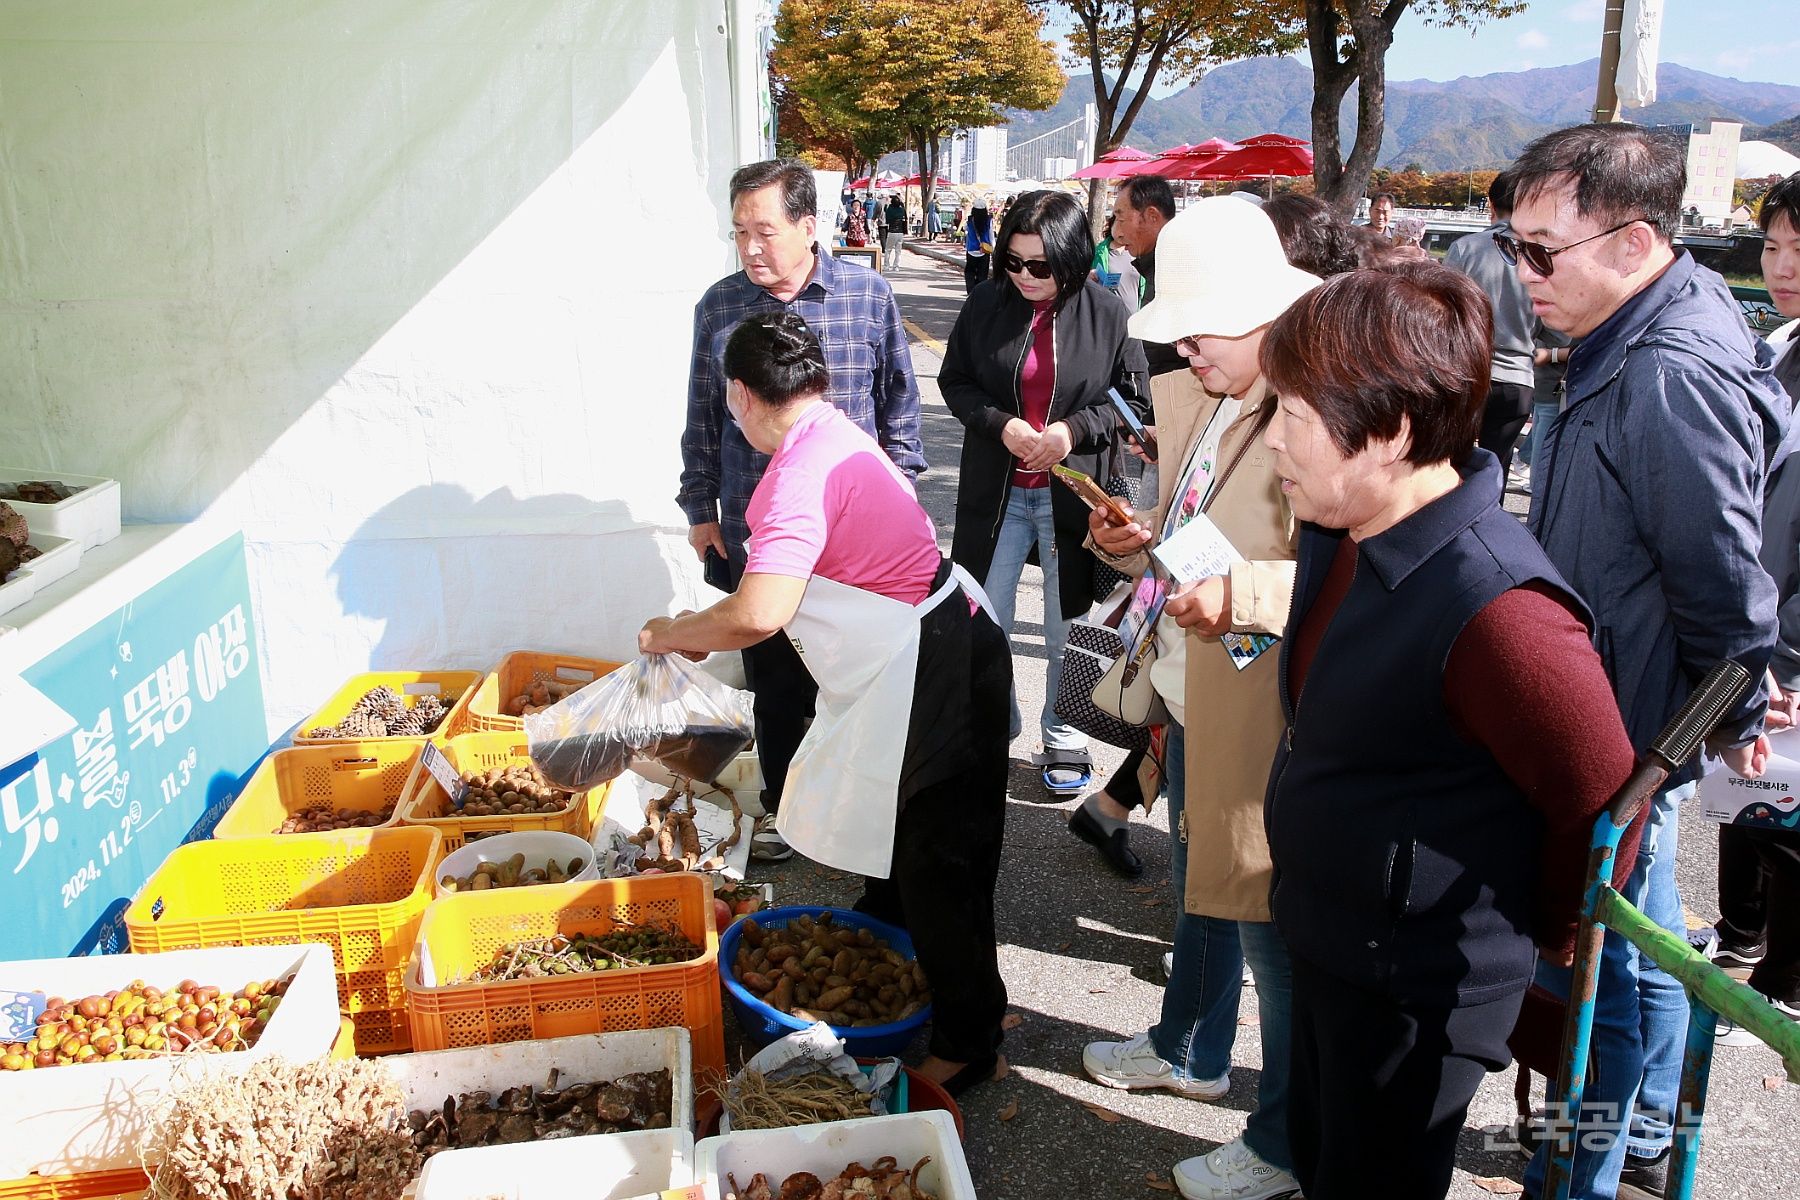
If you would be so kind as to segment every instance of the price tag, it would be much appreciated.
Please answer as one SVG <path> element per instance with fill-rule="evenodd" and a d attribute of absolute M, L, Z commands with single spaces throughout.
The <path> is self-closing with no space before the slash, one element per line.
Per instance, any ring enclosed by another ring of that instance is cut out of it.
<path fill-rule="evenodd" d="M 454 807 L 460 810 L 464 804 L 467 786 L 436 744 L 427 741 L 422 752 L 422 763 L 451 798 Z"/>
<path fill-rule="evenodd" d="M 1174 534 L 1152 550 L 1152 554 L 1176 582 L 1184 584 L 1227 573 L 1232 563 L 1241 560 L 1241 556 L 1207 515 L 1202 512 L 1195 514 Z"/>

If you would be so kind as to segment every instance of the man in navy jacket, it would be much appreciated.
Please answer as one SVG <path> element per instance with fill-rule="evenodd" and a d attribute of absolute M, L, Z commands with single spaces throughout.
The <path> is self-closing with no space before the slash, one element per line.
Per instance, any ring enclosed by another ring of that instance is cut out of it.
<path fill-rule="evenodd" d="M 1685 147 L 1632 125 L 1606 124 L 1562 129 L 1529 145 L 1518 161 L 1512 233 L 1495 239 L 1515 265 L 1542 323 L 1577 340 L 1566 378 L 1567 408 L 1542 432 L 1529 525 L 1552 561 L 1594 612 L 1596 645 L 1611 678 L 1628 733 L 1640 754 L 1714 663 L 1734 658 L 1761 682 L 1773 648 L 1776 589 L 1759 564 L 1763 481 L 1785 425 L 1786 406 L 1723 279 L 1671 245 L 1685 184 Z M 1666 1169 L 1688 1015 L 1683 988 L 1610 932 L 1601 968 L 1594 1039 L 1599 1065 L 1587 1095 L 1609 1113 L 1588 1126 L 1628 1135 L 1578 1141 L 1574 1197 L 1612 1197 L 1620 1180 L 1654 1187 Z M 1679 933 L 1685 925 L 1674 873 L 1678 811 L 1700 772 L 1692 765 L 1655 797 L 1636 865 L 1620 891 L 1651 918 Z M 1712 749 L 1742 775 L 1759 775 L 1768 750 L 1761 727 L 1768 694 L 1760 684 L 1720 725 Z M 1540 1192 L 1546 1156 L 1541 1150 L 1527 1177 L 1527 1191 Z M 1540 980 L 1567 993 L 1567 973 L 1542 969 Z M 1604 1153 L 1579 1148 L 1610 1141 Z"/>

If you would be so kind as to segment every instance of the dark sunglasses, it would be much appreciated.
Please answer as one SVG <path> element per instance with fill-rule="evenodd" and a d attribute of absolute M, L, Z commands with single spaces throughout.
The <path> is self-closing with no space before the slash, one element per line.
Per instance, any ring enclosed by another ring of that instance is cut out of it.
<path fill-rule="evenodd" d="M 1003 266 L 1006 272 L 1014 274 L 1026 273 L 1038 280 L 1048 279 L 1052 276 L 1053 270 L 1047 260 L 1025 260 L 1009 252 L 1003 256 Z"/>
<path fill-rule="evenodd" d="M 1522 260 L 1538 275 L 1549 278 L 1554 272 L 1554 257 L 1579 246 L 1617 232 L 1635 223 L 1637 218 L 1620 223 L 1609 229 L 1565 246 L 1553 248 L 1534 242 L 1496 233 L 1492 236 L 1507 264 L 1515 266 Z"/>

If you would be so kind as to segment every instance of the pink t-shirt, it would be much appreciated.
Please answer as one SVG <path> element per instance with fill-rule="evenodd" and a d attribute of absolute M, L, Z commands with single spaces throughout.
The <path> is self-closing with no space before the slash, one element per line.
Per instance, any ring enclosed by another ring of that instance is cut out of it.
<path fill-rule="evenodd" d="M 874 440 L 829 403 L 814 403 L 795 423 L 752 494 L 746 513 L 750 531 L 745 572 L 808 578 L 815 575 L 915 605 L 925 599 L 941 562 L 933 523 L 917 502 L 912 486 Z"/>

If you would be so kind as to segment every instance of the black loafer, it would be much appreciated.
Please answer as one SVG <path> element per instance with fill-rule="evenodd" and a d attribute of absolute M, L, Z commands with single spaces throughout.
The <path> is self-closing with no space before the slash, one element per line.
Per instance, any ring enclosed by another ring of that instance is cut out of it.
<path fill-rule="evenodd" d="M 1069 830 L 1082 840 L 1097 848 L 1110 867 L 1126 878 L 1138 878 L 1143 872 L 1142 862 L 1128 844 L 1128 831 L 1124 826 L 1111 833 L 1104 830 L 1083 804 L 1077 807 L 1067 822 Z"/>

